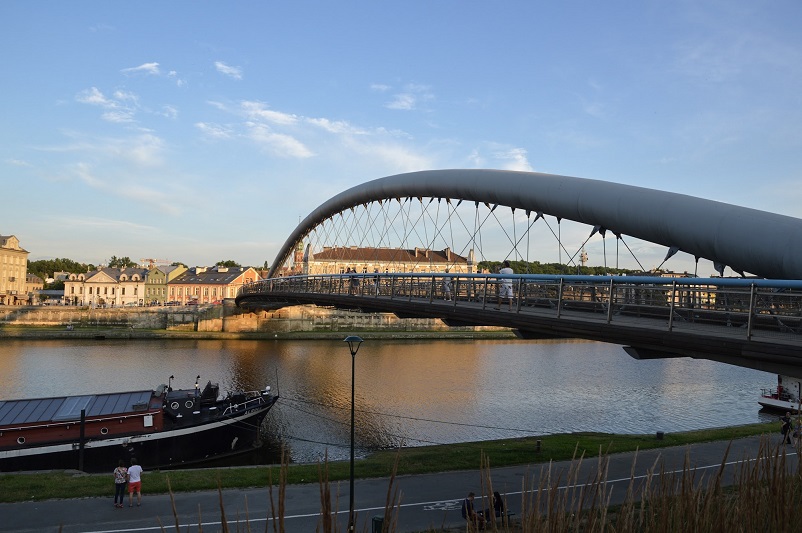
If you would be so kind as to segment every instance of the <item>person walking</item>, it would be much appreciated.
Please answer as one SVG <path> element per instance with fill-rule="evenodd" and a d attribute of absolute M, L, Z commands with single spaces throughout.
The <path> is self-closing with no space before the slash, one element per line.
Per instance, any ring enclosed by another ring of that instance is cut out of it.
<path fill-rule="evenodd" d="M 115 508 L 123 508 L 125 490 L 127 482 L 128 474 L 127 468 L 124 465 L 124 461 L 120 459 L 117 467 L 113 472 L 115 487 L 115 491 L 114 504 Z"/>
<path fill-rule="evenodd" d="M 500 281 L 498 299 L 498 304 L 496 309 L 500 309 L 501 301 L 506 298 L 508 301 L 510 311 L 512 311 L 513 293 L 513 280 L 510 278 L 502 278 Z M 499 274 L 505 275 L 514 274 L 514 272 L 510 265 L 510 261 L 506 260 L 503 263 L 503 267 L 499 270 Z"/>
<path fill-rule="evenodd" d="M 142 467 L 138 465 L 136 459 L 132 457 L 131 461 L 131 465 L 128 469 L 128 476 L 129 486 L 128 490 L 129 494 L 129 507 L 133 507 L 133 493 L 137 492 L 137 506 L 141 506 L 141 475 L 143 471 Z"/>
<path fill-rule="evenodd" d="M 790 412 L 786 412 L 784 416 L 780 418 L 781 424 L 781 431 L 783 444 L 792 444 L 791 438 L 792 420 Z"/>

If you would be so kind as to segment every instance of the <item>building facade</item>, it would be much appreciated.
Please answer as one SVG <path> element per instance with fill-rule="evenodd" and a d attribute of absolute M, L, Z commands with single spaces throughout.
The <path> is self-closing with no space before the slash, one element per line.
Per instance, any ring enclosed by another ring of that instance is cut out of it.
<path fill-rule="evenodd" d="M 148 270 L 143 268 L 113 268 L 99 267 L 97 270 L 78 274 L 70 274 L 68 278 L 64 283 L 64 297 L 66 305 L 72 305 L 96 307 L 112 307 L 145 305 L 145 286 Z"/>
<path fill-rule="evenodd" d="M 28 296 L 28 302 L 31 304 L 38 304 L 40 299 L 39 296 L 44 287 L 44 281 L 34 274 L 28 273 L 26 276 L 25 291 Z"/>
<path fill-rule="evenodd" d="M 29 297 L 26 290 L 27 262 L 29 252 L 19 246 L 19 240 L 13 235 L 0 235 L 0 305 L 24 305 L 28 303 Z"/>
<path fill-rule="evenodd" d="M 168 283 L 187 271 L 187 267 L 183 265 L 171 265 L 169 266 L 155 266 L 149 269 L 146 279 L 145 286 L 145 299 L 146 305 L 162 305 L 168 301 Z"/>
<path fill-rule="evenodd" d="M 224 298 L 234 298 L 239 290 L 244 284 L 251 283 L 260 279 L 255 269 L 251 267 L 217 267 L 212 268 L 200 267 L 190 268 L 168 283 L 168 301 L 175 301 L 183 305 L 220 303 Z"/>
<path fill-rule="evenodd" d="M 447 271 L 453 273 L 473 273 L 475 267 L 473 250 L 465 257 L 452 252 L 448 247 L 443 250 L 432 250 L 424 248 L 402 249 L 359 247 L 325 247 L 315 254 L 309 251 L 303 256 L 303 273 L 311 275 L 320 274 L 343 274 L 349 268 L 359 273 L 370 273 L 374 272 L 389 273 L 441 273 Z"/>

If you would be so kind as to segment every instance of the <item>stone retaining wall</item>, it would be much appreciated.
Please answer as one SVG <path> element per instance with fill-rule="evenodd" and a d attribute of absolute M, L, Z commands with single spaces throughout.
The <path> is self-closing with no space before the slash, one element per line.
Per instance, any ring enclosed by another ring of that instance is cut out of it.
<path fill-rule="evenodd" d="M 38 306 L 30 307 L 0 306 L 0 326 L 66 327 L 71 324 L 76 328 L 95 327 L 179 331 L 223 332 L 242 333 L 250 332 L 273 333 L 302 331 L 315 332 L 360 331 L 456 331 L 503 330 L 507 328 L 483 327 L 469 327 L 451 328 L 438 319 L 418 318 L 400 318 L 388 313 L 363 313 L 318 307 L 311 305 L 289 307 L 274 311 L 249 312 L 238 308 L 228 300 L 224 305 L 195 309 L 184 307 L 151 307 L 96 309 L 73 307 Z"/>

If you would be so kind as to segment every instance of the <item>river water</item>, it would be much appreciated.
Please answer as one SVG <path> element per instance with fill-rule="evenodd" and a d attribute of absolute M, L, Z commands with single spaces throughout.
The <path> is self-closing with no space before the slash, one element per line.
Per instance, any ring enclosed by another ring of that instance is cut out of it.
<path fill-rule="evenodd" d="M 356 444 L 359 454 L 376 448 L 460 442 L 584 431 L 627 433 L 671 432 L 750 423 L 776 417 L 760 413 L 757 398 L 760 388 L 776 384 L 776 375 L 704 360 L 678 359 L 635 361 L 620 346 L 579 340 L 428 340 L 414 341 L 366 340 L 356 356 Z M 139 340 L 35 341 L 25 340 L 0 343 L 0 399 L 26 398 L 155 388 L 173 374 L 175 388 L 192 388 L 199 373 L 203 385 L 207 380 L 218 381 L 222 392 L 240 388 L 251 390 L 271 385 L 282 397 L 268 416 L 262 430 L 269 444 L 260 456 L 247 461 L 274 462 L 282 444 L 290 450 L 293 462 L 317 461 L 327 450 L 330 460 L 349 457 L 350 428 L 351 355 L 343 341 L 225 340 Z"/>

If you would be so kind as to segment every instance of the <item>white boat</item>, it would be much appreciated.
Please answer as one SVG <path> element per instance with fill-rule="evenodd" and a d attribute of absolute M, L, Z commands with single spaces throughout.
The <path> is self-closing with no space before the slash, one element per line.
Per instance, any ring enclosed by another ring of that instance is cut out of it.
<path fill-rule="evenodd" d="M 783 375 L 778 375 L 778 380 L 776 388 L 762 388 L 760 397 L 758 402 L 763 409 L 782 412 L 790 412 L 795 414 L 801 412 L 802 396 L 802 378 Z"/>

